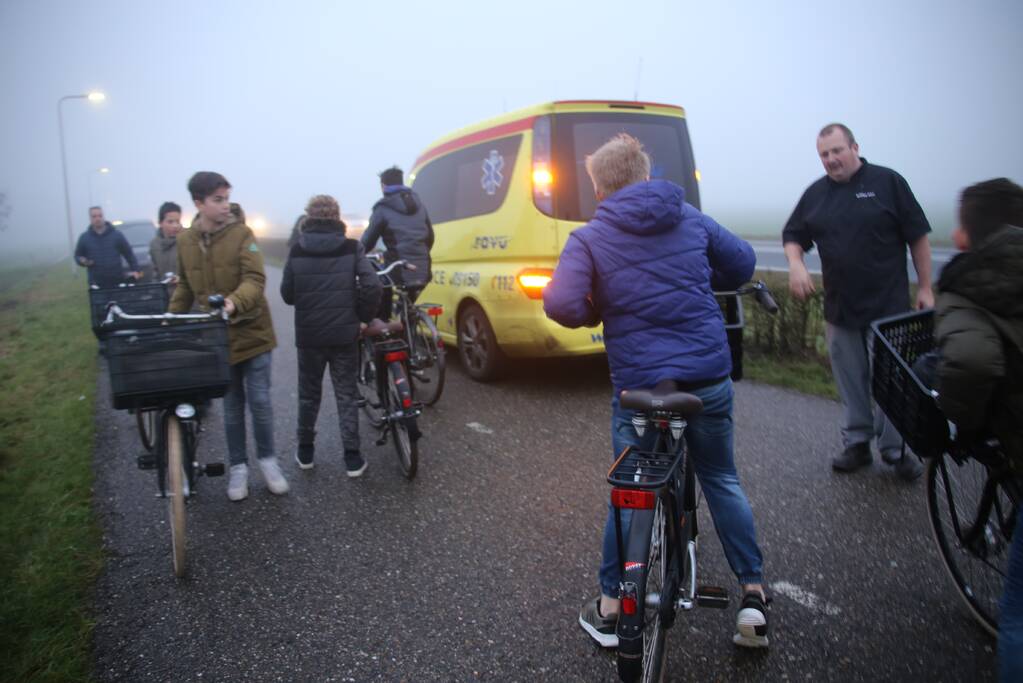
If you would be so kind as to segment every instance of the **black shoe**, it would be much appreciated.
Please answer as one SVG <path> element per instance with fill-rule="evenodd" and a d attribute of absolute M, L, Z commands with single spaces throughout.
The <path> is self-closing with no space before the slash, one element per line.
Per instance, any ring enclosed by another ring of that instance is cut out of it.
<path fill-rule="evenodd" d="M 589 601 L 581 609 L 578 620 L 580 625 L 587 634 L 603 648 L 618 648 L 618 638 L 616 632 L 617 615 L 606 617 L 599 614 L 600 595 L 593 600 Z"/>
<path fill-rule="evenodd" d="M 314 444 L 300 444 L 295 457 L 298 464 L 301 469 L 312 469 L 314 466 Z"/>
<path fill-rule="evenodd" d="M 922 464 L 918 458 L 909 452 L 906 452 L 894 466 L 897 475 L 903 480 L 908 482 L 913 481 L 920 477 L 924 469 Z"/>
<path fill-rule="evenodd" d="M 358 451 L 346 451 L 344 454 L 347 476 L 351 478 L 357 478 L 361 476 L 366 469 L 368 464 Z"/>
<path fill-rule="evenodd" d="M 744 595 L 737 617 L 736 626 L 737 631 L 733 637 L 733 642 L 737 645 L 744 647 L 768 647 L 768 625 L 766 601 L 759 592 L 749 592 Z"/>
<path fill-rule="evenodd" d="M 858 443 L 848 447 L 839 455 L 832 459 L 832 466 L 834 470 L 845 472 L 853 472 L 865 466 L 869 466 L 872 462 L 872 455 L 868 443 Z"/>

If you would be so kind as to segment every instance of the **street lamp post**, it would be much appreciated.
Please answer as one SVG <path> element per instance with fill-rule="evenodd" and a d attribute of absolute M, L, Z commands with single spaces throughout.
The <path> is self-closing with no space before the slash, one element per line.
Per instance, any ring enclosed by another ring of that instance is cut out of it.
<path fill-rule="evenodd" d="M 106 96 L 100 92 L 91 92 L 86 94 L 62 96 L 58 101 L 58 123 L 61 153 L 62 168 L 69 247 L 72 274 L 76 273 L 74 253 L 75 248 L 71 217 L 67 171 L 65 144 L 63 126 L 62 105 L 65 100 L 76 99 L 86 99 L 92 102 L 102 102 Z"/>

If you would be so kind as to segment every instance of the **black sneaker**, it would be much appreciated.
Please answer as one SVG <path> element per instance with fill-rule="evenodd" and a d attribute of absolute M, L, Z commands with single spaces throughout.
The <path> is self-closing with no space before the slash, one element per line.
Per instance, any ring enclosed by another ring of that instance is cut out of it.
<path fill-rule="evenodd" d="M 312 469 L 314 466 L 314 444 L 300 444 L 296 453 L 296 461 L 301 469 Z"/>
<path fill-rule="evenodd" d="M 600 595 L 598 595 L 595 599 L 587 602 L 580 611 L 578 620 L 581 627 L 596 643 L 605 648 L 618 648 L 618 638 L 616 632 L 617 615 L 606 617 L 600 615 L 599 610 Z"/>
<path fill-rule="evenodd" d="M 865 466 L 869 466 L 872 462 L 873 457 L 868 443 L 858 443 L 848 447 L 839 455 L 832 459 L 832 465 L 833 469 L 843 472 L 853 472 Z"/>
<path fill-rule="evenodd" d="M 903 480 L 908 482 L 913 481 L 920 477 L 924 469 L 922 464 L 916 456 L 907 451 L 894 466 L 897 475 Z"/>
<path fill-rule="evenodd" d="M 368 464 L 359 452 L 345 451 L 344 458 L 346 466 L 347 476 L 351 478 L 357 478 L 361 476 L 366 469 Z"/>
<path fill-rule="evenodd" d="M 765 598 L 758 592 L 749 592 L 744 595 L 737 617 L 736 624 L 737 631 L 733 637 L 733 642 L 737 645 L 744 647 L 768 647 L 768 629 L 767 608 Z"/>

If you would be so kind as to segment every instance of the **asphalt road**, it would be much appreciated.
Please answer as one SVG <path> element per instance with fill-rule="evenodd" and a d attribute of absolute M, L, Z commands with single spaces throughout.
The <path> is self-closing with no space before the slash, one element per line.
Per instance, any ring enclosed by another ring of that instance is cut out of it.
<path fill-rule="evenodd" d="M 409 483 L 401 477 L 392 446 L 376 447 L 364 422 L 363 446 L 371 465 L 363 478 L 349 481 L 344 472 L 333 401 L 323 401 L 316 469 L 303 472 L 295 465 L 296 371 L 290 312 L 277 297 L 278 270 L 271 268 L 269 288 L 280 345 L 274 356 L 276 442 L 293 490 L 285 497 L 272 496 L 254 470 L 247 501 L 228 502 L 225 479 L 204 480 L 188 505 L 189 576 L 181 581 L 172 575 L 166 505 L 155 497 L 155 475 L 135 468 L 138 441 L 130 414 L 111 411 L 105 370 L 99 377 L 95 497 L 109 560 L 96 588 L 95 677 L 101 681 L 615 681 L 614 658 L 593 648 L 575 622 L 580 605 L 595 593 L 610 447 L 608 428 L 610 388 L 603 359 L 519 363 L 506 381 L 483 386 L 467 379 L 452 352 L 444 397 L 424 418 L 419 478 Z M 839 448 L 837 403 L 745 381 L 736 386 L 736 454 L 741 478 L 753 505 L 772 603 L 770 650 L 750 651 L 733 647 L 734 610 L 699 609 L 683 614 L 668 636 L 670 681 L 992 681 L 995 645 L 973 622 L 951 587 L 930 537 L 921 483 L 902 485 L 885 464 L 852 476 L 832 474 L 827 461 Z M 736 588 L 704 508 L 699 582 Z M 218 406 L 201 441 L 201 459 L 218 460 L 226 456 Z"/>

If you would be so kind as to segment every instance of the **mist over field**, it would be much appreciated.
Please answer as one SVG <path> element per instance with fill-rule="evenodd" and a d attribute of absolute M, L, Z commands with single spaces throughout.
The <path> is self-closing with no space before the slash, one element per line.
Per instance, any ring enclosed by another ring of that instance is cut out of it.
<path fill-rule="evenodd" d="M 0 5 L 0 83 L 6 105 L 0 113 L 0 230 L 3 259 L 58 258 L 69 249 L 58 130 L 58 99 L 99 89 L 107 98 L 99 104 L 75 98 L 62 102 L 73 239 L 87 227 L 87 206 L 101 203 L 110 219 L 154 219 L 158 205 L 170 199 L 192 210 L 184 185 L 196 170 L 217 170 L 228 177 L 251 222 L 262 235 L 285 235 L 311 194 L 333 193 L 349 218 L 366 217 L 380 193 L 376 173 L 395 162 L 407 168 L 437 138 L 487 117 L 554 99 L 633 99 L 685 106 L 701 183 L 703 209 L 744 236 L 776 237 L 803 189 L 823 173 L 815 151 L 815 134 L 826 122 L 841 121 L 853 128 L 865 159 L 900 171 L 916 192 L 941 242 L 953 227 L 956 196 L 965 185 L 1000 175 L 1023 181 L 1023 158 L 1013 137 L 1023 102 L 1017 71 L 1023 60 L 1023 2 L 987 0 L 975 3 L 863 1 L 854 10 L 839 2 L 711 3 L 656 1 L 481 4 L 464 2 L 394 2 L 371 6 L 307 0 L 290 3 L 140 3 L 117 0 L 8 0 Z"/>

